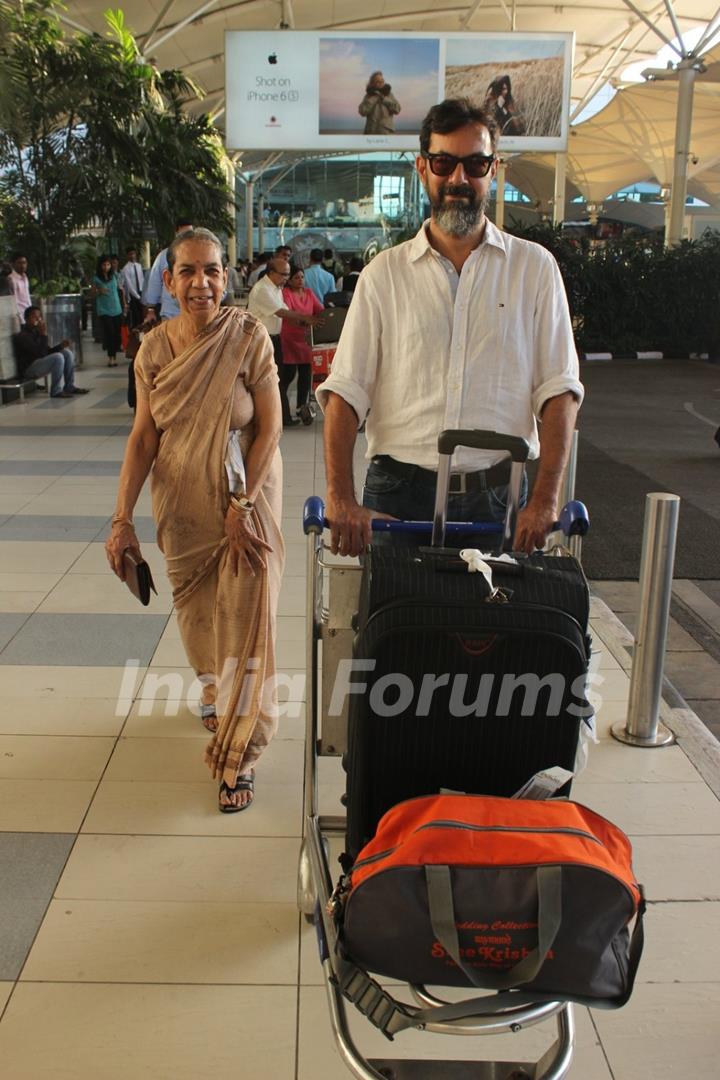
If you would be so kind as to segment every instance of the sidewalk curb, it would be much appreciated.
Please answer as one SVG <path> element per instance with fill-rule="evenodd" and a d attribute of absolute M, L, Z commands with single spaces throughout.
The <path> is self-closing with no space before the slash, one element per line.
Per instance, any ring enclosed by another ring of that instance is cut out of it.
<path fill-rule="evenodd" d="M 659 718 L 676 736 L 677 743 L 717 798 L 720 799 L 720 744 L 687 703 L 675 686 L 665 677 Z M 592 595 L 593 611 L 590 618 L 602 624 L 600 635 L 608 650 L 626 673 L 630 675 L 633 662 L 627 648 L 633 644 L 633 635 L 617 616 L 600 597 Z M 631 751 L 643 749 L 630 747 Z M 664 748 L 656 748 L 659 753 Z"/>

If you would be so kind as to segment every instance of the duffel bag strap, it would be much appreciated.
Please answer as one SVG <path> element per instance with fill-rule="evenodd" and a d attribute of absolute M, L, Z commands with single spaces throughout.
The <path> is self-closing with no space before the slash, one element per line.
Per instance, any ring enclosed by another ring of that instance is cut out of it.
<path fill-rule="evenodd" d="M 473 985 L 485 989 L 505 990 L 521 986 L 535 978 L 542 966 L 560 928 L 562 916 L 561 888 L 562 882 L 562 868 L 558 866 L 541 866 L 536 868 L 538 899 L 538 946 L 509 970 L 500 974 L 484 971 L 480 973 L 464 963 L 461 957 L 455 916 L 450 868 L 446 865 L 425 865 L 425 872 L 431 924 L 436 938 Z"/>

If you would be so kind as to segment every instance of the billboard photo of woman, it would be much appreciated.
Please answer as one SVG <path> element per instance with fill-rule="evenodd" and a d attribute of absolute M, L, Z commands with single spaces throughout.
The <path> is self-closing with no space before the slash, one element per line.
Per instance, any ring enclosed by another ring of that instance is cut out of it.
<path fill-rule="evenodd" d="M 391 86 L 385 82 L 384 74 L 380 71 L 372 72 L 365 91 L 365 95 L 358 108 L 359 114 L 365 118 L 364 134 L 368 135 L 387 134 L 395 134 L 395 116 L 401 112 L 401 106 L 393 95 Z"/>

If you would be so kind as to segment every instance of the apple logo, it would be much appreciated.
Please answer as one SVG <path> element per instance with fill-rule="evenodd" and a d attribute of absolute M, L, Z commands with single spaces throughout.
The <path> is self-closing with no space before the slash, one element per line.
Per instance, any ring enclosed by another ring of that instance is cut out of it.
<path fill-rule="evenodd" d="M 276 65 L 278 61 L 276 51 L 268 55 L 268 63 L 272 65 Z"/>

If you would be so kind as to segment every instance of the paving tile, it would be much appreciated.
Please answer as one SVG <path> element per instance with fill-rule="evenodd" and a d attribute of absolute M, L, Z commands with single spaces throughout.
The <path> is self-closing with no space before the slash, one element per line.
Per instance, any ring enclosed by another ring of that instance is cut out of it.
<path fill-rule="evenodd" d="M 63 574 L 80 555 L 87 545 L 84 541 L 60 542 L 29 542 L 6 540 L 0 540 L 0 565 L 5 573 L 17 571 L 24 574 Z"/>
<path fill-rule="evenodd" d="M 110 394 L 103 397 L 98 401 L 92 403 L 89 407 L 93 409 L 115 409 L 123 405 L 127 408 L 127 389 L 124 385 L 122 388 L 114 391 Z"/>
<path fill-rule="evenodd" d="M 295 1080 L 296 989 L 284 986 L 188 986 L 45 984 L 23 983 L 17 987 L 0 1029 L 0 1054 L 8 1080 L 104 1080 L 193 1080 L 237 1074 L 240 1061 L 243 1074 L 251 1077 Z M 42 1018 L 42 1038 L 38 1038 L 38 1018 Z"/>
<path fill-rule="evenodd" d="M 27 698 L 19 697 L 13 698 L 5 697 L 0 712 L 0 735 L 49 736 L 113 736 L 118 734 L 124 724 L 127 710 L 117 709 L 117 699 Z"/>
<path fill-rule="evenodd" d="M 123 735 L 127 737 L 144 738 L 197 738 L 207 741 L 208 736 L 201 724 L 199 707 L 189 704 L 187 699 L 168 699 L 164 697 L 156 700 L 139 698 L 133 705 L 123 729 Z M 305 739 L 305 705 L 297 702 L 292 711 L 298 715 L 280 715 L 276 739 Z"/>
<path fill-rule="evenodd" d="M 46 594 L 44 591 L 35 592 L 23 591 L 4 591 L 0 590 L 0 612 L 5 613 L 20 613 L 29 614 L 35 611 L 45 598 Z"/>
<path fill-rule="evenodd" d="M 12 613 L 0 613 L 0 653 L 16 635 L 28 618 L 27 613 L 17 612 Z"/>
<path fill-rule="evenodd" d="M 134 517 L 134 525 L 137 538 L 141 545 L 150 544 L 156 549 L 156 530 L 154 522 L 150 514 L 150 504 L 139 504 L 136 508 L 136 513 Z M 158 548 L 157 557 L 152 559 L 151 566 L 156 581 L 164 575 L 162 559 Z M 110 522 L 103 526 L 94 539 L 104 543 L 111 531 Z M 150 562 L 150 555 L 143 545 L 143 556 Z M 114 503 L 114 492 L 111 502 Z"/>
<path fill-rule="evenodd" d="M 25 592 L 41 592 L 45 594 L 50 592 L 61 578 L 63 573 L 46 573 L 40 570 L 36 571 L 13 571 L 0 571 L 0 593 Z"/>
<path fill-rule="evenodd" d="M 701 835 L 720 834 L 720 803 L 704 783 L 588 783 L 582 774 L 573 785 L 572 797 L 611 820 L 632 837 L 638 835 Z M 656 751 L 637 751 L 651 753 Z"/>
<path fill-rule="evenodd" d="M 0 653 L 0 665 L 34 665 L 40 657 L 49 665 L 76 666 L 111 666 L 122 667 L 131 658 L 146 664 L 152 655 L 166 622 L 165 615 L 132 615 L 36 613 L 30 616 L 8 646 Z"/>
<path fill-rule="evenodd" d="M 88 835 L 79 836 L 55 894 L 60 899 L 127 900 L 180 902 L 255 903 L 295 903 L 300 838 Z"/>
<path fill-rule="evenodd" d="M 83 574 L 73 568 L 72 572 L 65 575 L 40 605 L 39 614 L 54 613 L 89 615 L 99 614 L 104 615 L 157 616 L 170 613 L 172 606 L 172 596 L 167 579 L 159 575 L 156 581 L 157 595 L 151 594 L 148 606 L 142 605 L 125 584 L 110 571 L 106 561 L 105 572 L 102 576 L 96 573 Z"/>
<path fill-rule="evenodd" d="M 0 541 L 41 541 L 45 542 L 84 541 L 90 542 L 104 525 L 109 515 L 92 517 L 80 515 L 17 514 L 0 527 Z"/>
<path fill-rule="evenodd" d="M 208 781 L 209 771 L 203 760 L 203 750 L 192 740 L 178 738 L 162 739 L 120 737 L 105 774 L 105 781 L 158 781 L 184 783 Z M 277 785 L 303 786 L 303 747 L 293 740 L 274 740 L 265 751 L 257 766 L 258 779 L 267 774 L 264 784 L 270 791 Z"/>
<path fill-rule="evenodd" d="M 68 781 L 43 778 L 41 787 L 42 799 L 29 797 L 41 786 L 26 779 L 0 779 L 0 828 L 1 832 L 58 833 L 73 833 L 78 831 L 97 785 L 97 781 Z"/>
<path fill-rule="evenodd" d="M 62 438 L 66 432 L 76 437 L 81 436 L 111 436 L 127 429 L 116 424 L 104 425 L 46 425 L 38 424 L 36 425 L 17 425 L 13 427 L 0 426 L 0 438 L 5 437 L 31 436 L 33 439 L 45 437 Z"/>
<path fill-rule="evenodd" d="M 44 460 L 2 460 L 0 464 L 0 475 L 21 477 L 28 476 L 58 476 L 67 472 L 73 463 L 72 461 Z"/>
<path fill-rule="evenodd" d="M 615 582 L 607 581 L 590 581 L 590 587 L 593 593 L 598 596 L 615 612 L 637 612 L 639 601 L 639 587 L 638 582 L 630 581 Z"/>
<path fill-rule="evenodd" d="M 0 1017 L 1 1017 L 6 1004 L 9 999 L 15 985 L 15 982 L 0 982 Z"/>
<path fill-rule="evenodd" d="M 720 938 L 720 902 L 693 903 L 689 902 L 663 902 L 649 905 L 646 921 L 645 949 L 637 978 L 643 983 L 664 983 L 668 984 L 718 982 L 717 959 L 717 943 Z"/>
<path fill-rule="evenodd" d="M 146 539 L 148 529 L 154 529 L 152 518 L 140 517 L 135 519 L 135 525 L 138 538 L 142 546 L 142 557 L 146 558 L 152 570 L 152 576 L 158 589 L 168 581 L 165 577 L 163 558 L 158 544 L 151 540 Z M 105 542 L 101 542 L 95 539 L 94 543 L 89 543 L 82 553 L 69 569 L 69 573 L 101 573 L 106 580 L 112 580 L 108 577 L 111 572 L 108 562 L 108 557 L 105 552 Z"/>
<path fill-rule="evenodd" d="M 590 747 L 588 764 L 583 774 L 584 783 L 663 782 L 693 783 L 698 780 L 697 771 L 679 746 L 670 746 L 651 749 L 632 747 L 610 738 Z"/>
<path fill-rule="evenodd" d="M 24 735 L 0 735 L 0 778 L 41 780 L 48 776 L 58 780 L 96 780 L 100 778 L 115 744 L 114 738 L 22 734 Z"/>
<path fill-rule="evenodd" d="M 272 767 L 268 766 L 257 775 L 255 797 L 251 811 L 233 815 L 221 814 L 218 810 L 218 785 L 207 776 L 202 782 L 176 782 L 159 778 L 151 781 L 102 781 L 83 828 L 83 832 L 103 834 L 134 834 L 138 835 L 300 837 L 302 833 L 302 784 L 275 784 Z M 199 746 L 197 758 L 202 763 L 202 752 Z"/>
<path fill-rule="evenodd" d="M 454 1038 L 420 1032 L 405 1032 L 391 1043 L 351 1006 L 347 1005 L 347 1014 L 351 1036 L 356 1044 L 367 1057 L 380 1058 L 483 1061 L 492 1060 L 524 1060 L 529 1062 L 538 1060 L 554 1040 L 556 1032 L 555 1020 L 525 1030 L 516 1034 Z M 299 1039 L 298 1048 L 298 1080 L 340 1080 L 345 1070 L 336 1049 L 330 1026 L 326 993 L 323 987 L 308 986 L 300 989 Z M 573 1080 L 613 1080 L 586 1009 L 575 1008 L 576 1042 L 573 1063 L 568 1076 Z"/>
<path fill-rule="evenodd" d="M 720 663 L 704 652 L 697 653 L 668 654 L 666 658 L 665 671 L 666 676 L 685 697 L 708 699 L 720 699 Z"/>
<path fill-rule="evenodd" d="M 638 879 L 645 887 L 647 898 L 652 901 L 708 900 L 720 902 L 720 836 L 661 836 L 636 836 L 632 839 L 633 853 L 633 865 Z"/>
<path fill-rule="evenodd" d="M 708 1019 L 720 1015 L 720 984 L 714 979 L 703 984 L 699 982 L 650 985 L 637 982 L 632 999 L 623 1009 L 615 1011 L 595 1010 L 593 1016 L 615 1080 L 645 1079 L 660 1080 L 678 1080 L 682 1077 L 710 1077 L 717 1074 L 717 1065 L 720 1054 L 720 1026 Z"/>
<path fill-rule="evenodd" d="M 7 698 L 55 700 L 85 698 L 117 698 L 117 708 L 126 715 L 131 705 L 135 687 L 142 679 L 146 670 L 144 666 L 130 665 L 125 669 L 117 667 L 99 666 L 4 666 L 0 665 L 0 700 Z"/>
<path fill-rule="evenodd" d="M 49 903 L 75 838 L 74 834 L 49 833 L 43 834 L 0 832 L 0 925 L 2 929 L 2 948 L 0 952 L 0 980 L 17 979 Z"/>
<path fill-rule="evenodd" d="M 70 900 L 52 901 L 22 973 L 22 980 L 49 982 L 169 983 L 294 985 L 297 978 L 298 948 L 298 914 L 294 904 L 212 903 Z"/>

